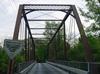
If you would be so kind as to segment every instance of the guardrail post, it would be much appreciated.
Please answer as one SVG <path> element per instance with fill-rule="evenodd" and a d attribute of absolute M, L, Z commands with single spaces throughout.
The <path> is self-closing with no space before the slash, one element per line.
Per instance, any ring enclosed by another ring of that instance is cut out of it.
<path fill-rule="evenodd" d="M 14 66 L 13 67 L 14 63 L 14 60 L 10 60 L 9 63 L 8 69 L 8 73 L 6 74 L 13 74 L 13 72 L 14 68 L 13 70 Z"/>
<path fill-rule="evenodd" d="M 98 65 L 90 62 L 89 65 L 89 74 L 100 74 L 98 67 Z"/>

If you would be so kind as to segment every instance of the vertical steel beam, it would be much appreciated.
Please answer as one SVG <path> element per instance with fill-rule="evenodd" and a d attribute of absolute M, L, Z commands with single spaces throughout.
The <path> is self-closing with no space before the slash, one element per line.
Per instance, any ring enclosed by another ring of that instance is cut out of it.
<path fill-rule="evenodd" d="M 55 48 L 54 49 L 55 61 L 57 57 L 57 53 L 56 55 L 57 52 L 56 49 L 57 51 L 56 44 L 56 36 L 55 39 L 54 46 Z"/>
<path fill-rule="evenodd" d="M 60 30 L 59 30 L 57 35 L 58 39 L 57 42 L 58 40 L 58 50 L 57 48 L 58 52 L 58 59 L 61 60 L 61 58 L 59 58 L 59 52 L 61 49 L 60 45 L 61 47 L 60 43 L 61 45 L 61 41 L 60 37 L 61 39 L 60 34 Z"/>
<path fill-rule="evenodd" d="M 34 59 L 35 61 L 35 46 L 32 42 L 31 46 L 32 46 L 31 53 L 32 54 L 31 57 L 32 61 Z M 32 41 L 33 37 L 31 40 Z"/>
<path fill-rule="evenodd" d="M 58 55 L 57 54 L 57 45 L 58 47 L 57 42 L 57 34 L 56 37 L 56 45 L 55 43 L 56 51 L 56 60 Z"/>
<path fill-rule="evenodd" d="M 23 16 L 27 27 L 30 35 L 31 40 L 32 38 L 32 42 L 33 46 L 32 44 L 33 49 L 31 50 L 34 50 L 33 54 L 34 52 L 34 59 L 35 61 L 35 45 L 31 32 L 28 21 L 24 10 L 23 11 Z"/>
<path fill-rule="evenodd" d="M 80 33 L 82 42 L 85 49 L 86 56 L 86 60 L 89 62 L 93 61 L 92 53 L 92 49 L 91 49 L 87 38 L 84 31 L 82 24 L 77 11 L 75 5 L 72 5 L 72 9 L 73 9 L 74 16 L 76 20 L 77 25 Z"/>
<path fill-rule="evenodd" d="M 30 46 L 29 48 L 30 42 L 30 37 L 28 33 L 28 61 L 30 61 Z"/>
<path fill-rule="evenodd" d="M 27 62 L 27 27 L 25 23 L 25 59 Z"/>
<path fill-rule="evenodd" d="M 27 52 L 28 62 L 29 60 L 29 34 L 28 32 L 27 44 Z"/>
<path fill-rule="evenodd" d="M 48 48 L 46 49 L 47 51 L 46 52 L 47 60 L 49 60 L 49 55 L 50 45 L 46 47 Z"/>
<path fill-rule="evenodd" d="M 14 31 L 13 40 L 18 40 L 18 37 L 20 26 L 21 21 L 22 13 L 23 6 L 21 5 L 20 4 L 17 16 L 17 18 Z M 9 61 L 8 71 L 8 74 L 13 74 L 14 66 L 14 60 L 15 59 Z"/>
<path fill-rule="evenodd" d="M 14 58 L 13 60 L 9 60 L 8 70 L 7 74 L 13 74 L 14 68 L 14 62 L 15 64 Z"/>
<path fill-rule="evenodd" d="M 67 53 L 66 42 L 66 34 L 65 23 L 64 24 L 64 60 L 67 60 Z"/>

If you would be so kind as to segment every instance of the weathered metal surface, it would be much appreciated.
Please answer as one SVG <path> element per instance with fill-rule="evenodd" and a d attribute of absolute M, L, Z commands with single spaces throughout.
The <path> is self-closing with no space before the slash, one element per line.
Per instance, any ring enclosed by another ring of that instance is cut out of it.
<path fill-rule="evenodd" d="M 75 15 L 76 22 L 81 36 L 82 42 L 84 46 L 86 55 L 86 59 L 89 63 L 89 61 L 93 61 L 92 53 L 92 49 L 91 49 L 87 38 L 84 31 L 83 26 L 80 19 L 77 11 L 75 6 L 74 5 L 72 6 L 74 17 Z"/>
<path fill-rule="evenodd" d="M 25 11 L 23 11 L 23 15 L 26 25 L 28 29 L 29 34 L 33 44 L 32 45 L 33 49 L 31 50 L 33 50 L 34 58 L 35 60 L 35 45 L 32 35 L 28 21 L 26 16 Z"/>
<path fill-rule="evenodd" d="M 55 33 L 48 44 L 49 45 L 52 41 L 62 26 L 65 22 L 68 17 L 72 11 L 73 10 L 69 9 L 69 13 L 65 15 L 64 19 L 63 20 L 60 24 L 60 25 Z"/>
<path fill-rule="evenodd" d="M 25 5 L 20 5 L 17 17 L 15 28 L 13 38 L 13 40 L 17 40 L 18 38 L 19 31 L 21 20 L 22 16 L 23 17 L 25 22 L 26 28 L 25 32 L 25 41 L 26 39 L 25 45 L 25 49 L 28 49 L 25 54 L 28 54 L 25 56 L 29 57 L 26 59 L 29 60 L 31 59 L 31 56 L 33 56 L 31 52 L 33 52 L 34 56 L 33 58 L 35 61 L 35 45 L 34 40 L 32 36 L 31 30 L 38 29 L 46 29 L 46 28 L 34 28 L 30 28 L 29 24 L 29 20 L 30 22 L 33 21 L 61 21 L 60 26 L 57 28 L 53 28 L 52 29 L 57 29 L 52 38 L 50 39 L 51 38 L 47 39 L 50 40 L 48 44 L 47 45 L 47 56 L 49 59 L 50 50 L 49 46 L 56 36 L 59 31 L 64 24 L 64 50 L 65 51 L 64 54 L 65 59 L 67 58 L 67 54 L 66 39 L 65 27 L 64 23 L 65 25 L 65 22 L 69 16 L 69 15 L 73 16 L 76 20 L 77 24 L 81 37 L 85 50 L 86 54 L 86 57 L 87 61 L 92 61 L 92 54 L 91 49 L 90 47 L 86 36 L 81 22 L 78 14 L 76 9 L 74 5 L 66 5 L 50 4 L 23 4 Z M 34 11 L 62 11 L 66 13 L 65 18 L 64 16 L 63 20 L 57 19 L 58 20 L 53 19 L 55 20 L 49 19 L 32 19 L 34 20 L 30 19 L 29 18 L 28 20 L 26 15 L 31 12 L 33 12 Z M 13 72 L 14 60 L 10 60 L 8 72 L 8 74 L 13 74 Z M 54 54 L 55 52 L 55 56 L 57 59 L 57 54 L 56 49 L 57 45 L 55 45 L 55 49 Z M 30 50 L 30 38 L 32 42 L 32 50 Z M 72 10 L 73 12 L 74 15 L 71 14 Z M 47 28 L 48 29 L 51 29 L 51 28 Z M 27 32 L 28 30 L 28 33 L 26 33 Z M 29 12 L 26 12 L 27 11 Z"/>
<path fill-rule="evenodd" d="M 16 21 L 14 32 L 13 39 L 14 40 L 18 39 L 18 36 L 20 27 L 22 15 L 23 5 L 20 5 L 19 8 Z"/>
<path fill-rule="evenodd" d="M 19 29 L 20 27 L 21 19 L 22 15 L 23 5 L 20 5 L 19 8 L 17 16 L 17 18 L 14 31 L 13 38 L 13 40 L 18 40 Z M 9 61 L 8 72 L 6 73 L 10 74 L 13 74 L 14 66 L 14 59 Z"/>

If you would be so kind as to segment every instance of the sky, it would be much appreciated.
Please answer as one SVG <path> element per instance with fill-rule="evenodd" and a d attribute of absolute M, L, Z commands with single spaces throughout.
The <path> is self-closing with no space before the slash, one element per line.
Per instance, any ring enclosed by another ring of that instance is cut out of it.
<path fill-rule="evenodd" d="M 85 1 L 83 0 L 0 0 L 0 43 L 2 43 L 5 38 L 12 38 L 12 37 L 14 30 L 16 19 L 17 14 L 18 10 L 19 4 L 71 4 L 76 5 L 77 9 L 80 7 L 80 8 L 85 9 L 86 8 L 85 5 Z M 84 20 L 85 18 L 81 16 L 81 20 L 84 25 L 86 26 L 87 24 Z"/>

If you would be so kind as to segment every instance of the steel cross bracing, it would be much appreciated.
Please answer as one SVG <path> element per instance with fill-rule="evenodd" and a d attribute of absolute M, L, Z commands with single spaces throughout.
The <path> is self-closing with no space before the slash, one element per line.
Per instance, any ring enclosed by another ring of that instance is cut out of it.
<path fill-rule="evenodd" d="M 87 61 L 92 61 L 92 56 L 91 49 L 88 42 L 87 38 L 83 29 L 83 27 L 78 14 L 76 9 L 75 5 L 69 5 L 53 4 L 22 4 L 24 5 L 20 5 L 19 8 L 16 22 L 15 27 L 13 38 L 13 40 L 17 40 L 18 38 L 20 26 L 22 18 L 24 18 L 25 24 L 28 31 L 29 37 L 31 38 L 32 42 L 32 49 L 34 54 L 34 58 L 33 58 L 35 61 L 35 48 L 34 37 L 33 39 L 31 30 L 34 29 L 50 29 L 48 28 L 31 28 L 29 22 L 34 21 L 60 21 L 60 24 L 58 28 L 53 28 L 51 29 L 56 29 L 56 32 L 54 33 L 52 38 L 48 39 L 49 40 L 50 40 L 48 44 L 47 45 L 47 49 L 48 47 L 51 43 L 55 37 L 56 35 L 63 25 L 65 25 L 65 22 L 69 16 L 69 15 L 73 16 L 76 20 L 77 25 L 80 33 L 83 45 L 84 45 L 86 56 Z M 29 19 L 28 20 L 27 15 L 30 13 L 36 11 L 55 11 L 64 12 L 66 15 L 61 19 Z M 10 60 L 8 74 L 13 74 L 13 69 L 14 63 L 12 61 L 14 60 Z M 65 53 L 67 51 L 66 49 L 66 45 L 64 45 L 65 47 L 64 46 L 65 50 L 64 48 Z M 67 53 L 63 54 L 65 55 L 65 60 L 67 56 L 66 57 Z M 66 38 L 65 40 L 66 37 L 64 37 L 64 41 L 66 42 Z M 48 51 L 47 53 L 49 54 L 49 49 L 46 51 Z M 64 36 L 66 36 L 65 34 L 65 30 L 64 32 Z M 73 14 L 70 13 L 74 12 L 73 13 Z"/>

